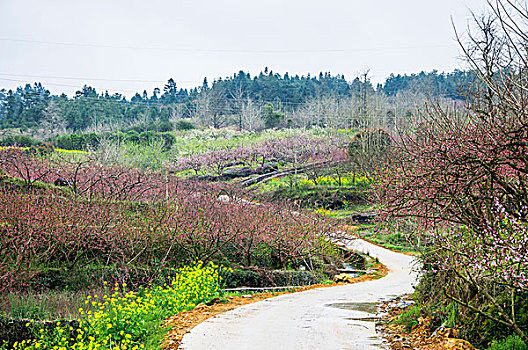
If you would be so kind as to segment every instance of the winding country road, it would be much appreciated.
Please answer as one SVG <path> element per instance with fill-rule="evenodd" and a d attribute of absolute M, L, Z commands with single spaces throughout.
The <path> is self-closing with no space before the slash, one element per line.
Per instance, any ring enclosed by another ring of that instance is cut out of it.
<path fill-rule="evenodd" d="M 371 256 L 376 257 L 389 268 L 390 272 L 386 277 L 377 280 L 347 285 L 315 289 L 297 293 L 283 295 L 251 304 L 246 305 L 209 319 L 194 328 L 184 336 L 180 348 L 188 350 L 223 349 L 236 350 L 263 349 L 382 349 L 382 343 L 375 331 L 375 323 L 369 317 L 375 316 L 377 302 L 412 292 L 417 275 L 413 270 L 414 258 L 390 251 L 361 240 L 354 240 L 347 247 L 359 251 L 368 252 Z"/>

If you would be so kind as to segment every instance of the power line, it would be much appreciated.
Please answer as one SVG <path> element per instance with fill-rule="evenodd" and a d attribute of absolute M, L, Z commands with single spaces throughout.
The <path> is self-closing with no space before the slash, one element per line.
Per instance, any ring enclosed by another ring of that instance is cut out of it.
<path fill-rule="evenodd" d="M 81 89 L 83 87 L 82 86 L 76 85 L 67 84 L 55 83 L 46 82 L 45 85 L 55 86 L 66 87 L 72 87 L 77 89 Z M 0 81 L 10 81 L 24 84 L 28 84 L 29 83 L 25 80 L 13 79 L 8 78 L 4 78 L 0 77 Z M 122 89 L 119 90 L 121 91 L 133 93 L 139 92 L 138 91 Z M 98 88 L 101 90 L 106 90 L 104 91 L 112 90 L 114 89 L 112 89 Z M 83 84 L 83 86 L 86 85 L 87 84 Z"/>
<path fill-rule="evenodd" d="M 101 78 L 79 77 L 58 76 L 44 75 L 17 74 L 6 73 L 0 72 L 0 76 L 17 77 L 43 78 L 48 78 L 68 80 L 87 80 L 98 81 L 121 82 L 131 82 L 154 83 L 163 83 L 165 80 L 153 80 L 131 79 L 119 79 Z M 185 81 L 181 80 L 177 82 L 188 83 L 194 83 L 198 84 L 202 81 Z"/>
<path fill-rule="evenodd" d="M 5 78 L 0 78 L 0 80 L 5 81 L 9 81 L 21 83 L 28 83 L 28 82 L 24 80 Z M 61 86 L 68 87 L 72 87 L 79 88 L 79 86 L 78 85 L 60 84 L 50 83 L 46 83 L 46 85 Z"/>
<path fill-rule="evenodd" d="M 81 86 L 61 83 L 44 82 L 43 85 L 57 86 L 62 87 L 70 87 L 78 89 L 82 89 L 83 86 L 90 86 L 86 83 L 82 83 Z M 121 89 L 120 87 L 118 92 L 117 89 L 111 89 L 103 87 L 95 87 L 99 90 L 106 91 L 110 91 L 114 90 L 118 93 L 122 92 L 126 92 L 135 94 L 141 92 L 138 90 Z M 0 81 L 10 81 L 19 83 L 24 84 L 30 83 L 26 80 L 6 78 L 0 77 Z M 44 76 L 24 75 L 8 74 L 4 74 L 0 73 L 0 75 L 11 76 L 18 76 L 25 77 L 23 76 L 32 77 L 39 77 L 44 78 Z M 96 80 L 113 81 L 115 80 L 109 79 L 93 79 Z M 58 78 L 60 77 L 49 76 L 47 78 Z M 64 77 L 65 80 L 69 78 Z M 83 77 L 78 79 L 84 79 Z M 89 77 L 85 79 L 90 79 Z M 114 81 L 119 81 L 118 79 Z M 159 82 L 158 80 L 154 82 Z"/>
<path fill-rule="evenodd" d="M 376 47 L 368 48 L 344 48 L 322 49 L 271 49 L 267 50 L 263 49 L 214 49 L 192 48 L 175 48 L 153 47 L 131 46 L 125 46 L 89 43 L 65 42 L 35 40 L 29 39 L 7 38 L 0 38 L 0 41 L 25 43 L 30 44 L 39 44 L 65 46 L 86 47 L 116 49 L 137 50 L 142 50 L 190 53 L 234 53 L 282 53 L 286 54 L 295 53 L 324 53 L 357 52 L 372 52 L 398 50 L 406 50 L 432 48 L 442 48 L 453 47 L 455 44 L 430 44 L 399 46 Z"/>

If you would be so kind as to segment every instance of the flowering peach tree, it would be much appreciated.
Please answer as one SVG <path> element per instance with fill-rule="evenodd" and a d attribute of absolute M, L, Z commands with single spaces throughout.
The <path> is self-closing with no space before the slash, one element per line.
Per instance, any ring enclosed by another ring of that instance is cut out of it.
<path fill-rule="evenodd" d="M 395 139 L 392 157 L 381 177 L 379 188 L 388 216 L 413 218 L 419 223 L 429 246 L 424 252 L 424 267 L 432 273 L 441 272 L 461 281 L 462 285 L 470 286 L 474 292 L 466 296 L 468 300 L 456 295 L 453 290 L 445 290 L 446 295 L 468 308 L 511 328 L 520 336 L 526 339 L 524 332 L 518 327 L 516 304 L 518 295 L 526 295 L 528 288 L 528 129 L 523 125 L 526 119 L 506 114 L 485 114 L 469 112 L 462 116 L 447 115 L 439 108 L 431 111 L 414 130 Z M 494 312 L 470 302 L 482 297 L 493 305 Z M 504 294 L 510 296 L 504 301 Z"/>
<path fill-rule="evenodd" d="M 283 267 L 293 264 L 308 265 L 313 257 L 322 256 L 328 252 L 326 236 L 330 231 L 330 221 L 313 215 L 295 213 L 288 207 L 271 204 L 259 204 L 236 197 L 244 195 L 235 188 L 228 189 L 232 197 L 228 202 L 218 200 L 219 193 L 226 192 L 225 185 L 196 183 L 182 180 L 171 174 L 148 171 L 115 165 L 108 166 L 98 163 L 96 159 L 85 158 L 69 162 L 39 157 L 16 150 L 0 150 L 0 165 L 5 178 L 23 179 L 19 188 L 9 181 L 0 185 L 0 289 L 13 289 L 24 287 L 34 275 L 48 268 L 57 268 L 73 271 L 91 266 L 111 266 L 121 269 L 149 271 L 199 260 L 220 262 L 232 265 Z M 51 185 L 57 177 L 64 179 L 68 186 L 60 187 Z M 45 185 L 34 186 L 39 181 Z"/>

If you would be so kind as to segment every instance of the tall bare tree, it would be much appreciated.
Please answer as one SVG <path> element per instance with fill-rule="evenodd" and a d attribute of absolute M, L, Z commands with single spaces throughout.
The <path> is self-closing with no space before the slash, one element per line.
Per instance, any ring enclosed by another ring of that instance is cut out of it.
<path fill-rule="evenodd" d="M 201 93 L 196 103 L 195 116 L 198 122 L 203 126 L 219 128 L 225 125 L 227 112 L 226 97 L 224 93 L 218 89 L 210 89 Z"/>
<path fill-rule="evenodd" d="M 262 129 L 264 125 L 262 118 L 262 114 L 261 107 L 259 105 L 249 98 L 248 98 L 241 103 L 240 114 L 240 122 L 239 126 L 241 129 L 252 130 L 250 131 Z"/>
<path fill-rule="evenodd" d="M 42 129 L 42 133 L 44 137 L 52 137 L 66 133 L 66 129 L 67 124 L 64 115 L 64 111 L 52 100 L 44 110 L 43 113 L 43 117 L 41 121 Z"/>

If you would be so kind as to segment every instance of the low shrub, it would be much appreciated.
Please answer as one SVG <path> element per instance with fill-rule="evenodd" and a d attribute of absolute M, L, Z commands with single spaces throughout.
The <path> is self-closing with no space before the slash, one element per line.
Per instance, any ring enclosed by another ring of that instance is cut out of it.
<path fill-rule="evenodd" d="M 53 141 L 54 147 L 67 150 L 81 150 L 94 149 L 99 146 L 101 136 L 95 133 L 89 133 L 87 134 L 72 134 L 60 136 L 54 139 Z"/>
<path fill-rule="evenodd" d="M 189 130 L 196 129 L 196 128 L 191 122 L 183 120 L 179 120 L 181 121 L 176 122 L 176 130 Z"/>
<path fill-rule="evenodd" d="M 271 271 L 266 269 L 254 268 L 250 268 L 248 269 L 235 269 L 225 274 L 223 278 L 226 288 L 247 287 L 272 287 L 295 286 L 300 286 L 316 284 L 320 281 L 320 277 L 314 273 L 309 271 L 285 271 L 277 270 Z"/>
<path fill-rule="evenodd" d="M 11 135 L 13 136 L 8 136 L 1 139 L 0 140 L 0 146 L 9 146 L 30 147 L 39 147 L 44 145 L 43 142 L 33 139 L 32 138 L 28 136 L 18 135 Z"/>

